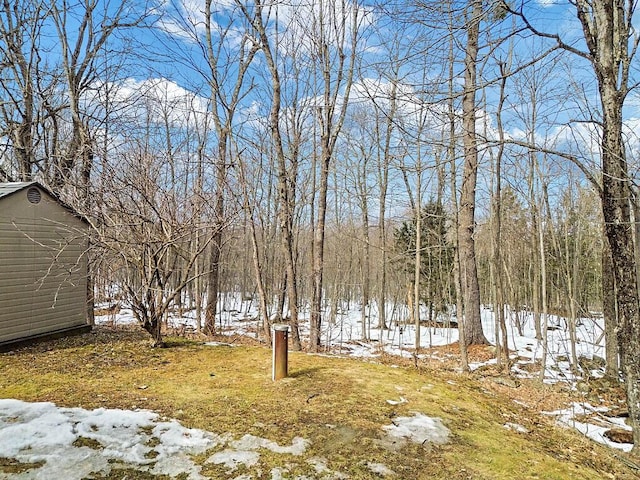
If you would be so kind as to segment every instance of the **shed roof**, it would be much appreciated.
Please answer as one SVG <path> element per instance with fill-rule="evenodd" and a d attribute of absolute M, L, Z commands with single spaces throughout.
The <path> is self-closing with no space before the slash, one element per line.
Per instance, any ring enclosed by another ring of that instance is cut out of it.
<path fill-rule="evenodd" d="M 76 209 L 62 201 L 58 195 L 57 195 L 37 181 L 31 181 L 27 182 L 8 182 L 0 183 L 0 200 L 13 194 L 32 186 L 36 186 L 45 192 L 58 202 L 61 206 L 69 211 L 73 215 L 79 218 L 85 223 L 89 223 L 85 216 L 79 213 Z"/>
<path fill-rule="evenodd" d="M 32 185 L 36 185 L 41 186 L 37 182 L 33 181 L 29 182 L 14 182 L 0 183 L 0 198 L 10 195 L 19 191 Z M 46 191 L 48 190 L 42 188 Z"/>

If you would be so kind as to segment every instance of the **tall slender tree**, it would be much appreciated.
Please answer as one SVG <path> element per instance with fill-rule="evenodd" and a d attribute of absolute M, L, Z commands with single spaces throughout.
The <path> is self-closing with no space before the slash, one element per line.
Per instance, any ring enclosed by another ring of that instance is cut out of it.
<path fill-rule="evenodd" d="M 460 210 L 458 216 L 458 244 L 460 260 L 464 315 L 464 335 L 466 344 L 489 344 L 483 332 L 480 314 L 480 293 L 477 269 L 474 238 L 477 176 L 478 172 L 478 150 L 476 130 L 476 119 L 477 105 L 476 101 L 477 83 L 477 68 L 479 45 L 480 24 L 484 14 L 482 0 L 470 0 L 467 12 L 467 39 L 464 66 L 464 90 L 462 108 L 462 120 L 464 152 L 464 166 L 460 199 Z"/>
<path fill-rule="evenodd" d="M 634 453 L 640 453 L 640 306 L 638 294 L 631 215 L 631 188 L 623 136 L 623 106 L 630 90 L 629 81 L 631 62 L 636 53 L 640 37 L 634 34 L 635 28 L 633 24 L 636 2 L 632 0 L 602 0 L 594 2 L 579 0 L 575 4 L 577 16 L 581 23 L 588 50 L 587 57 L 593 67 L 598 84 L 602 111 L 601 161 L 602 165 L 602 205 L 606 236 L 611 253 L 615 283 L 618 315 L 618 339 L 626 388 L 630 419 L 633 427 Z"/>
<path fill-rule="evenodd" d="M 313 58 L 317 59 L 317 65 L 320 75 L 320 91 L 318 97 L 318 117 L 320 132 L 320 172 L 316 211 L 316 222 L 314 226 L 312 275 L 313 279 L 310 326 L 310 351 L 319 351 L 322 317 L 324 258 L 328 191 L 331 164 L 334 157 L 336 144 L 346 117 L 358 51 L 357 47 L 363 13 L 357 3 L 333 0 L 321 0 L 313 10 L 314 16 L 311 30 L 313 46 Z"/>
<path fill-rule="evenodd" d="M 280 72 L 277 61 L 277 45 L 270 35 L 267 27 L 274 12 L 269 6 L 257 1 L 252 9 L 238 1 L 239 7 L 253 28 L 253 33 L 263 55 L 269 73 L 271 93 L 271 104 L 268 119 L 268 127 L 276 159 L 278 184 L 278 201 L 279 205 L 278 216 L 285 261 L 287 301 L 289 312 L 289 323 L 292 329 L 293 349 L 301 350 L 301 343 L 299 334 L 298 301 L 298 290 L 296 270 L 295 239 L 295 234 L 293 230 L 295 197 L 295 185 L 291 183 L 292 178 L 288 168 L 285 147 L 285 135 L 282 130 L 281 118 L 282 114 L 283 90 Z"/>
<path fill-rule="evenodd" d="M 48 13 L 43 2 L 37 1 L 11 2 L 5 1 L 0 8 L 0 52 L 4 60 L 0 65 L 0 94 L 3 100 L 0 106 L 0 130 L 12 149 L 8 152 L 13 160 L 4 169 L 5 180 L 16 179 L 22 181 L 27 181 L 32 179 L 37 160 L 36 154 L 38 105 L 39 101 L 38 88 L 40 82 L 44 82 L 46 77 L 43 67 L 42 56 L 40 52 L 40 41 L 41 29 Z"/>
<path fill-rule="evenodd" d="M 605 235 L 609 247 L 614 282 L 607 281 L 602 283 L 616 289 L 604 294 L 614 295 L 617 303 L 618 325 L 617 329 L 622 371 L 624 375 L 630 419 L 634 434 L 634 452 L 640 452 L 640 302 L 638 296 L 638 280 L 635 268 L 635 261 L 631 207 L 632 194 L 623 133 L 623 107 L 632 87 L 631 78 L 631 63 L 636 56 L 640 37 L 635 32 L 634 26 L 636 2 L 632 0 L 577 0 L 573 4 L 576 16 L 581 26 L 587 50 L 581 50 L 572 43 L 565 42 L 560 34 L 545 32 L 533 25 L 522 10 L 513 10 L 505 3 L 504 8 L 519 16 L 529 30 L 542 37 L 552 40 L 559 47 L 587 61 L 593 71 L 597 83 L 600 105 L 600 150 L 602 181 L 602 206 Z"/>
<path fill-rule="evenodd" d="M 216 8 L 211 0 L 205 0 L 205 30 L 204 49 L 207 68 L 205 72 L 205 77 L 209 87 L 210 97 L 210 113 L 217 137 L 217 146 L 215 160 L 214 227 L 214 234 L 210 249 L 210 258 L 208 279 L 207 302 L 205 312 L 205 333 L 213 334 L 215 330 L 215 323 L 220 287 L 220 265 L 223 246 L 225 218 L 225 197 L 227 193 L 227 173 L 230 163 L 229 145 L 231 141 L 232 129 L 237 108 L 247 90 L 245 78 L 248 70 L 258 50 L 258 44 L 243 35 L 238 46 L 233 40 L 233 53 L 229 52 L 227 37 L 239 27 L 233 22 L 222 28 L 214 19 Z M 226 86 L 225 81 L 234 72 L 236 78 Z"/>

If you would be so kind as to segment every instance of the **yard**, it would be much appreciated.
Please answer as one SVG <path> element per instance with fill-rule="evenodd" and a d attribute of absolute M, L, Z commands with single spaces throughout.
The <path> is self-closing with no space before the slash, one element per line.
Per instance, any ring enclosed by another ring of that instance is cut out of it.
<path fill-rule="evenodd" d="M 117 446 L 94 424 L 85 434 L 77 433 L 72 447 L 110 459 L 98 469 L 80 474 L 79 464 L 64 466 L 64 459 L 43 454 L 30 458 L 28 447 L 20 455 L 4 456 L 7 444 L 0 441 L 0 479 L 40 478 L 36 472 L 55 467 L 63 478 L 122 479 L 173 478 L 300 478 L 495 479 L 526 478 L 563 479 L 638 478 L 637 466 L 624 454 L 596 443 L 570 429 L 557 426 L 554 417 L 541 414 L 576 400 L 575 395 L 558 386 L 539 386 L 524 378 L 517 387 L 503 384 L 495 372 L 460 374 L 444 363 L 422 362 L 418 367 L 390 355 L 371 361 L 290 352 L 288 379 L 271 382 L 271 350 L 243 339 L 225 337 L 220 343 L 205 344 L 199 341 L 169 336 L 169 349 L 149 349 L 147 337 L 136 329 L 97 327 L 93 333 L 37 345 L 0 355 L 0 398 L 36 402 L 53 402 L 57 407 L 73 408 L 74 415 L 144 410 L 140 414 L 154 417 L 146 423 L 130 425 L 139 442 L 144 442 L 143 461 L 114 451 Z M 203 438 L 209 441 L 192 450 L 167 447 L 153 428 L 159 421 L 172 426 L 184 438 Z M 0 432 L 20 420 L 0 414 Z M 82 423 L 75 419 L 71 424 L 75 433 Z"/>

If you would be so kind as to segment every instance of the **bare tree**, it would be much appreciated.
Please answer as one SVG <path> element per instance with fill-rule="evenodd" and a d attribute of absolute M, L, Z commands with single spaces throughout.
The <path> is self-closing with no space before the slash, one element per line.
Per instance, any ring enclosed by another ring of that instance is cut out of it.
<path fill-rule="evenodd" d="M 31 179 L 37 161 L 36 154 L 36 142 L 38 114 L 38 77 L 43 82 L 46 76 L 42 65 L 39 41 L 42 26 L 48 11 L 42 1 L 4 2 L 0 10 L 0 52 L 4 60 L 0 66 L 0 75 L 2 79 L 0 85 L 3 101 L 0 106 L 2 117 L 2 131 L 11 149 L 7 152 L 12 159 L 5 175 L 8 179 L 15 178 L 21 181 L 27 181 Z"/>
<path fill-rule="evenodd" d="M 477 110 L 476 99 L 477 84 L 476 73 L 478 58 L 480 23 L 484 15 L 482 0 L 470 0 L 467 21 L 467 39 L 465 59 L 465 86 L 462 105 L 463 117 L 464 168 L 460 198 L 460 210 L 458 216 L 458 245 L 460 257 L 461 278 L 464 303 L 464 335 L 466 344 L 488 344 L 483 332 L 480 313 L 480 295 L 476 262 L 474 237 L 475 221 L 475 197 L 477 180 L 478 160 L 478 149 L 476 131 L 476 114 Z"/>
<path fill-rule="evenodd" d="M 532 25 L 522 11 L 514 11 L 505 4 L 505 8 L 518 15 L 531 31 L 554 42 L 561 48 L 587 61 L 593 70 L 597 83 L 601 109 L 601 136 L 602 206 L 606 238 L 610 248 L 618 317 L 618 339 L 622 369 L 625 379 L 630 419 L 634 433 L 634 452 L 640 451 L 640 306 L 638 295 L 631 214 L 631 189 L 623 133 L 623 107 L 632 87 L 630 82 L 631 64 L 636 55 L 640 36 L 635 34 L 634 21 L 636 2 L 632 0 L 605 0 L 594 2 L 578 0 L 574 3 L 576 16 L 580 23 L 587 50 L 582 50 L 564 41 L 560 35 L 546 33 Z"/>
<path fill-rule="evenodd" d="M 347 125 L 345 134 L 348 154 L 344 161 L 344 166 L 345 202 L 350 203 L 350 198 L 355 198 L 355 209 L 359 209 L 361 226 L 358 239 L 361 245 L 359 258 L 360 274 L 354 281 L 361 285 L 362 306 L 361 321 L 363 328 L 363 339 L 369 339 L 370 335 L 371 285 L 371 238 L 370 205 L 373 188 L 371 180 L 372 166 L 376 151 L 378 138 L 370 129 L 369 111 L 368 106 L 353 108 Z"/>
<path fill-rule="evenodd" d="M 458 118 L 456 111 L 455 98 L 455 40 L 453 35 L 455 15 L 453 9 L 449 8 L 447 14 L 447 23 L 449 31 L 449 39 L 447 47 L 447 99 L 446 106 L 448 129 L 448 141 L 446 146 L 448 162 L 450 167 L 451 201 L 453 209 L 455 232 L 453 236 L 454 258 L 453 275 L 455 295 L 455 309 L 459 332 L 459 345 L 461 356 L 461 368 L 465 371 L 469 371 L 467 344 L 462 322 L 463 318 L 463 294 L 459 230 L 460 221 L 459 217 L 460 213 L 457 191 L 457 168 L 456 163 L 457 159 L 456 150 L 457 143 L 456 126 Z"/>
<path fill-rule="evenodd" d="M 508 65 L 501 61 L 499 65 L 501 76 L 499 102 L 496 115 L 499 138 L 499 145 L 495 160 L 495 166 L 492 208 L 492 256 L 491 261 L 494 307 L 494 312 L 496 316 L 496 335 L 497 357 L 498 365 L 502 364 L 503 369 L 509 371 L 509 356 L 508 341 L 505 316 L 504 288 L 503 279 L 502 236 L 502 167 L 504 151 L 504 129 L 502 119 L 502 112 L 506 94 L 505 89 L 506 85 Z"/>
<path fill-rule="evenodd" d="M 227 92 L 224 82 L 229 73 L 229 59 L 222 55 L 226 53 L 224 49 L 226 37 L 235 26 L 232 22 L 220 32 L 213 32 L 214 25 L 220 25 L 213 21 L 214 9 L 212 0 L 205 0 L 205 26 L 206 36 L 205 45 L 207 65 L 209 69 L 207 77 L 210 91 L 210 111 L 217 136 L 218 145 L 215 166 L 215 183 L 214 234 L 210 254 L 209 284 L 205 316 L 205 333 L 213 334 L 215 330 L 215 322 L 219 291 L 220 261 L 223 243 L 223 226 L 225 219 L 224 203 L 226 187 L 227 171 L 229 164 L 228 146 L 236 110 L 240 101 L 246 93 L 244 86 L 246 73 L 258 49 L 258 45 L 247 37 L 243 36 L 236 50 L 235 66 L 236 77 L 230 92 Z"/>
<path fill-rule="evenodd" d="M 133 149 L 128 153 L 121 154 L 108 170 L 102 172 L 101 201 L 94 209 L 94 249 L 100 254 L 103 270 L 108 271 L 112 280 L 118 287 L 126 304 L 130 306 L 141 327 L 151 335 L 155 346 L 163 347 L 163 320 L 179 299 L 180 294 L 193 280 L 193 266 L 209 245 L 211 237 L 193 249 L 191 243 L 194 237 L 193 227 L 201 213 L 193 208 L 195 204 L 190 197 L 178 197 L 173 186 L 162 182 L 162 161 L 144 149 Z"/>
<path fill-rule="evenodd" d="M 318 119 L 320 126 L 320 182 L 317 200 L 313 245 L 313 286 L 310 325 L 310 351 L 317 351 L 320 345 L 323 286 L 325 231 L 330 168 L 339 134 L 342 128 L 346 115 L 357 55 L 357 46 L 363 13 L 356 2 L 349 3 L 345 1 L 321 0 L 315 10 L 311 32 L 313 44 L 313 56 L 317 59 L 320 76 L 321 87 L 318 98 Z"/>
<path fill-rule="evenodd" d="M 115 9 L 111 9 L 109 3 L 102 4 L 96 0 L 61 0 L 51 3 L 51 14 L 61 49 L 62 67 L 67 93 L 71 123 L 71 138 L 55 172 L 54 184 L 60 187 L 66 182 L 75 183 L 72 177 L 72 171 L 79 163 L 80 167 L 80 182 L 76 184 L 82 191 L 80 197 L 84 203 L 89 197 L 90 178 L 94 160 L 94 140 L 90 126 L 90 117 L 82 102 L 87 99 L 88 92 L 95 88 L 94 82 L 103 73 L 100 55 L 116 31 L 139 26 L 144 20 L 146 13 L 143 8 L 141 13 L 136 9 L 132 9 L 130 3 L 126 1 L 120 3 Z"/>
<path fill-rule="evenodd" d="M 250 22 L 266 63 L 269 72 L 271 83 L 271 105 L 268 120 L 268 127 L 277 163 L 279 207 L 278 213 L 280 226 L 282 233 L 282 247 L 285 255 L 287 299 L 290 316 L 289 323 L 292 329 L 293 349 L 301 350 L 298 321 L 298 297 L 293 223 L 295 196 L 294 185 L 292 185 L 285 152 L 284 137 L 281 126 L 282 89 L 281 78 L 275 53 L 277 48 L 269 34 L 267 28 L 272 11 L 270 7 L 259 1 L 255 3 L 252 11 L 248 6 L 238 3 L 246 19 Z"/>
<path fill-rule="evenodd" d="M 378 242 L 382 252 L 381 262 L 380 279 L 378 303 L 378 315 L 379 319 L 378 328 L 382 329 L 386 329 L 388 325 L 386 313 L 387 293 L 387 254 L 386 235 L 387 193 L 389 185 L 389 175 L 392 153 L 392 137 L 393 139 L 395 117 L 397 112 L 397 70 L 391 80 L 391 90 L 389 93 L 389 104 L 388 111 L 384 116 L 384 121 L 380 123 L 379 116 L 376 116 L 376 129 L 379 133 L 377 136 L 382 139 L 382 145 L 378 150 L 379 153 L 377 162 L 378 176 L 378 182 L 380 186 L 379 203 L 379 238 Z"/>
<path fill-rule="evenodd" d="M 547 288 L 547 264 L 545 248 L 544 231 L 542 225 L 538 225 L 538 242 L 540 265 L 542 316 L 542 352 L 541 367 L 539 375 L 539 379 L 541 383 L 544 382 L 547 364 L 548 346 L 548 311 Z"/>
<path fill-rule="evenodd" d="M 55 0 L 50 7 L 50 13 L 61 51 L 61 74 L 66 91 L 65 96 L 68 102 L 67 109 L 70 118 L 71 130 L 70 138 L 65 144 L 65 149 L 57 147 L 61 144 L 59 137 L 53 139 L 56 145 L 53 149 L 60 155 L 53 159 L 55 167 L 52 182 L 55 189 L 60 191 L 65 186 L 74 203 L 85 211 L 90 211 L 91 195 L 91 176 L 95 158 L 95 129 L 101 128 L 101 121 L 91 114 L 97 102 L 92 102 L 92 90 L 96 90 L 96 84 L 110 66 L 110 61 L 102 61 L 107 57 L 101 57 L 110 40 L 114 37 L 116 32 L 140 26 L 144 20 L 147 13 L 142 5 L 140 10 L 132 7 L 132 3 L 125 1 L 121 2 L 113 9 L 108 1 L 103 3 L 96 0 Z M 93 301 L 93 264 L 90 260 L 87 285 L 87 310 L 89 322 L 93 323 L 94 308 Z M 79 175 L 75 178 L 73 170 L 79 168 Z M 46 109 L 51 113 L 52 109 L 46 101 Z"/>
<path fill-rule="evenodd" d="M 389 39 L 385 38 L 382 47 L 388 49 L 390 58 L 387 63 L 375 66 L 380 68 L 378 80 L 372 86 L 364 82 L 359 86 L 368 99 L 367 105 L 373 107 L 375 111 L 371 133 L 368 140 L 375 153 L 375 166 L 378 191 L 378 214 L 377 247 L 380 253 L 380 263 L 377 272 L 378 277 L 377 296 L 378 328 L 382 330 L 388 328 L 387 310 L 388 278 L 388 246 L 387 232 L 388 214 L 387 209 L 391 177 L 390 174 L 398 141 L 396 135 L 399 130 L 398 105 L 398 86 L 400 82 L 399 71 L 402 64 L 400 49 L 400 36 L 395 36 Z M 370 124 L 370 116 L 366 116 Z"/>
<path fill-rule="evenodd" d="M 592 65 L 597 79 L 602 109 L 602 135 L 601 156 L 603 181 L 602 204 L 606 237 L 611 251 L 618 313 L 618 342 L 626 388 L 630 420 L 633 427 L 634 453 L 640 452 L 640 306 L 638 294 L 631 215 L 631 193 L 622 128 L 623 124 L 622 108 L 629 91 L 629 80 L 630 64 L 636 53 L 640 37 L 634 34 L 633 20 L 636 2 L 629 0 L 609 0 L 590 3 L 584 0 L 580 0 L 575 3 L 577 14 L 582 26 L 589 53 L 587 57 Z"/>
<path fill-rule="evenodd" d="M 268 302 L 264 279 L 263 265 L 262 264 L 256 224 L 254 217 L 252 205 L 255 205 L 257 201 L 256 189 L 251 189 L 249 185 L 249 181 L 247 177 L 244 159 L 240 156 L 238 159 L 239 166 L 240 182 L 243 193 L 243 206 L 245 214 L 248 218 L 250 233 L 253 265 L 256 285 L 258 291 L 259 305 L 259 312 L 263 330 L 264 339 L 271 340 L 271 325 L 268 306 Z"/>
<path fill-rule="evenodd" d="M 222 262 L 225 239 L 225 225 L 230 215 L 226 208 L 226 202 L 229 196 L 229 170 L 232 164 L 231 147 L 234 140 L 234 123 L 239 105 L 253 88 L 253 82 L 247 81 L 247 73 L 260 46 L 246 33 L 250 28 L 245 19 L 230 4 L 222 8 L 229 21 L 223 24 L 216 19 L 220 7 L 211 0 L 205 0 L 203 7 L 183 3 L 178 7 L 168 8 L 159 22 L 162 44 L 173 61 L 177 60 L 195 75 L 184 75 L 197 91 L 205 91 L 208 98 L 207 111 L 198 113 L 205 116 L 206 127 L 202 139 L 198 156 L 214 167 L 211 174 L 207 168 L 207 176 L 213 177 L 205 188 L 213 190 L 213 216 L 211 220 L 213 236 L 210 247 L 206 269 L 207 288 L 206 295 L 204 333 L 211 335 L 215 333 L 215 325 L 221 288 Z M 196 44 L 198 48 L 190 48 L 190 43 Z"/>

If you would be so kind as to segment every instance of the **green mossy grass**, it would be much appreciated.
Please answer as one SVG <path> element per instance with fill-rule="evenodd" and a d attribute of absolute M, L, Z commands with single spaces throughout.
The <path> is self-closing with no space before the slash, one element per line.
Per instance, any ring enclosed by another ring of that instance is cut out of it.
<path fill-rule="evenodd" d="M 385 363 L 289 352 L 289 377 L 275 383 L 271 379 L 271 351 L 263 346 L 207 346 L 200 342 L 168 337 L 168 349 L 152 349 L 138 331 L 111 331 L 100 327 L 93 333 L 30 347 L 0 355 L 0 398 L 14 398 L 29 401 L 50 401 L 64 407 L 150 409 L 166 417 L 179 419 L 184 426 L 239 438 L 248 433 L 290 446 L 295 436 L 311 441 L 304 453 L 298 457 L 261 450 L 259 463 L 252 467 L 239 467 L 231 476 L 246 474 L 258 478 L 270 478 L 271 469 L 287 467 L 286 478 L 317 475 L 309 460 L 320 458 L 331 471 L 348 475 L 350 479 L 373 479 L 369 464 L 383 464 L 396 474 L 384 478 L 411 479 L 585 479 L 634 479 L 638 473 L 619 460 L 623 454 L 594 443 L 571 430 L 554 426 L 553 420 L 483 386 L 482 380 L 452 370 L 390 365 Z M 418 413 L 441 418 L 452 434 L 447 445 L 409 444 L 392 448 L 382 443 L 384 425 L 389 425 L 395 417 Z M 216 449 L 193 457 L 208 478 L 231 478 L 225 467 L 205 462 Z M 160 478 L 124 465 L 107 475 L 95 475 L 95 479 L 131 478 L 136 479 Z M 11 459 L 0 459 L 0 473 L 21 466 Z M 508 422 L 524 426 L 529 433 L 518 433 L 503 426 Z M 394 406 L 387 401 L 407 400 Z"/>
<path fill-rule="evenodd" d="M 18 461 L 14 459 L 0 457 L 0 473 L 9 474 L 18 474 L 26 472 L 34 468 L 38 468 L 44 465 L 44 462 L 24 463 Z"/>

